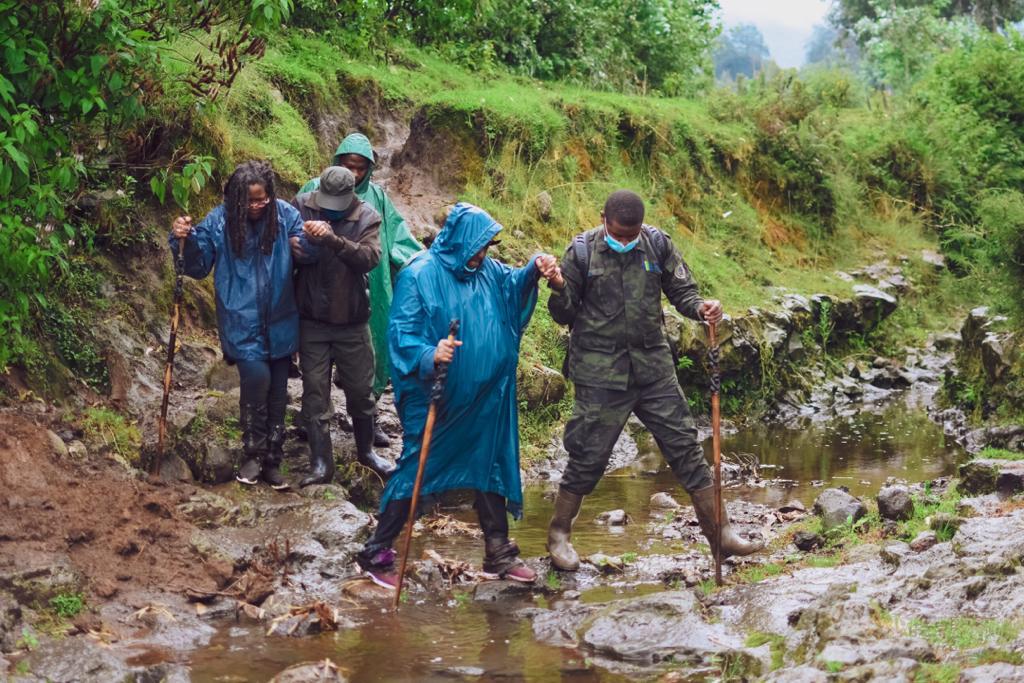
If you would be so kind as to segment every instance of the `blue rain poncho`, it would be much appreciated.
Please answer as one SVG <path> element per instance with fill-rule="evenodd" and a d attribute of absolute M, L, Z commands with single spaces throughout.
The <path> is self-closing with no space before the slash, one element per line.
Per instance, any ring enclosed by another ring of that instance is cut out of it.
<path fill-rule="evenodd" d="M 475 272 L 466 271 L 465 263 L 496 236 L 503 227 L 482 209 L 463 202 L 455 206 L 430 249 L 415 256 L 399 275 L 387 331 L 396 404 L 405 435 L 399 465 L 382 494 L 381 511 L 392 500 L 411 499 L 429 404 L 429 395 L 434 373 L 433 358 L 438 341 L 448 336 L 449 322 L 456 317 L 461 322 L 458 337 L 464 344 L 456 349 L 438 411 L 421 493 L 426 496 L 454 489 L 471 489 L 499 494 L 507 498 L 509 511 L 518 519 L 522 512 L 516 384 L 516 373 L 521 337 L 536 305 L 539 272 L 533 259 L 523 268 L 512 268 L 487 257 Z"/>

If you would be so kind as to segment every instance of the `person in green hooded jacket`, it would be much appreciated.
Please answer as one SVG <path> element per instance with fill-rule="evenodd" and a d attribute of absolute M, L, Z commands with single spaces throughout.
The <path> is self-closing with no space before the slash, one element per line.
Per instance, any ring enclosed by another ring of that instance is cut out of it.
<path fill-rule="evenodd" d="M 406 223 L 381 186 L 370 181 L 376 164 L 375 155 L 369 139 L 361 133 L 353 133 L 344 138 L 336 150 L 332 164 L 350 169 L 356 180 L 355 192 L 358 198 L 367 203 L 382 216 L 379 235 L 381 248 L 381 262 L 369 273 L 369 287 L 371 310 L 369 322 L 375 357 L 375 367 L 373 391 L 376 398 L 382 394 L 389 380 L 390 367 L 386 335 L 386 331 L 393 295 L 393 284 L 399 270 L 424 247 L 413 237 Z M 385 447 L 391 445 L 387 436 L 375 423 L 374 446 Z M 313 191 L 318 188 L 319 178 L 309 180 L 301 189 L 300 193 Z"/>

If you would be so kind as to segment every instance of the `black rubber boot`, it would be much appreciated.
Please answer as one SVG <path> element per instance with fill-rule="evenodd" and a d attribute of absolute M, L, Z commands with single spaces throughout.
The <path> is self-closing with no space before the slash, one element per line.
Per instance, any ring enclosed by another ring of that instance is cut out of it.
<path fill-rule="evenodd" d="M 285 424 L 277 424 L 270 427 L 268 442 L 269 447 L 267 455 L 263 461 L 262 475 L 263 480 L 276 490 L 284 490 L 289 488 L 289 484 L 284 478 L 280 470 L 281 463 L 283 459 L 283 444 L 285 436 Z"/>
<path fill-rule="evenodd" d="M 259 403 L 240 405 L 240 424 L 242 431 L 243 450 L 244 460 L 236 477 L 239 482 L 248 485 L 254 485 L 258 482 L 262 469 L 262 464 L 268 453 L 267 405 Z"/>
<path fill-rule="evenodd" d="M 387 434 L 381 429 L 379 424 L 374 417 L 373 447 L 389 448 L 391 445 L 391 441 Z"/>
<path fill-rule="evenodd" d="M 395 465 L 377 455 L 373 449 L 374 429 L 374 419 L 365 417 L 353 418 L 354 438 L 355 436 L 357 461 L 372 470 L 385 480 L 395 471 Z"/>
<path fill-rule="evenodd" d="M 332 482 L 335 474 L 335 463 L 329 428 L 319 430 L 315 424 L 307 426 L 308 443 L 310 448 L 310 474 L 300 481 L 300 488 L 317 484 L 328 484 Z"/>
<path fill-rule="evenodd" d="M 580 564 L 579 556 L 571 544 L 571 536 L 573 525 L 579 513 L 584 497 L 559 488 L 556 496 L 552 518 L 549 526 L 547 546 L 551 559 L 552 564 L 555 568 L 565 571 L 576 571 Z"/>

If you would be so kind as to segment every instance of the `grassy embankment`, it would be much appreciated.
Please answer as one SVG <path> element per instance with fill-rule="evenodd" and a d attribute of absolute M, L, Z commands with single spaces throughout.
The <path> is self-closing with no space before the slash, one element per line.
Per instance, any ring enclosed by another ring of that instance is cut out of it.
<path fill-rule="evenodd" d="M 743 93 L 716 92 L 701 101 L 647 98 L 594 91 L 496 74 L 472 74 L 424 52 L 406 48 L 392 65 L 352 59 L 315 38 L 295 32 L 273 41 L 264 58 L 243 70 L 223 103 L 200 118 L 187 143 L 197 153 L 213 154 L 221 174 L 246 157 L 271 159 L 283 182 L 279 194 L 286 196 L 322 168 L 338 140 L 317 134 L 324 129 L 344 133 L 362 119 L 364 133 L 380 138 L 379 116 L 410 119 L 420 165 L 439 164 L 453 194 L 490 210 L 507 228 L 500 254 L 514 262 L 539 249 L 561 253 L 573 234 L 598 223 L 601 205 L 608 192 L 624 186 L 640 193 L 648 202 L 647 220 L 674 236 L 707 296 L 721 298 L 731 314 L 767 304 L 780 287 L 806 294 L 821 292 L 848 297 L 851 286 L 834 274 L 884 258 L 909 257 L 908 271 L 923 275 L 929 271 L 920 261 L 920 249 L 936 247 L 936 239 L 904 201 L 883 191 L 893 146 L 891 104 L 859 91 L 857 83 L 837 72 L 749 84 Z M 933 276 L 873 336 L 857 341 L 864 348 L 893 351 L 951 323 L 972 299 L 970 289 L 948 275 Z M 523 344 L 523 362 L 559 367 L 563 350 L 560 332 L 545 311 L 543 300 Z M 568 408 L 568 401 L 522 416 L 528 456 L 543 444 Z M 200 213 L 217 201 L 214 182 L 192 213 Z M 551 195 L 550 215 L 541 215 L 537 197 L 542 191 Z"/>

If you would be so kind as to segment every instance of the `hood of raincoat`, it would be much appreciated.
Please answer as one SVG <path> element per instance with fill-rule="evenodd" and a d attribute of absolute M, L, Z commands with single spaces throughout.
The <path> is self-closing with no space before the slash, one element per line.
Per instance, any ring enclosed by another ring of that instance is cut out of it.
<path fill-rule="evenodd" d="M 353 133 L 343 139 L 336 150 L 334 160 L 335 165 L 340 165 L 340 156 L 348 154 L 356 154 L 367 159 L 370 165 L 366 174 L 362 180 L 355 188 L 355 192 L 361 196 L 365 193 L 371 181 L 371 177 L 375 168 L 375 159 L 372 146 L 368 138 L 360 133 Z"/>
<path fill-rule="evenodd" d="M 458 279 L 463 280 L 474 275 L 477 271 L 467 272 L 464 267 L 475 254 L 492 240 L 504 228 L 485 211 L 473 205 L 460 202 L 451 211 L 437 237 L 430 247 L 430 251 L 445 268 L 453 272 Z"/>

